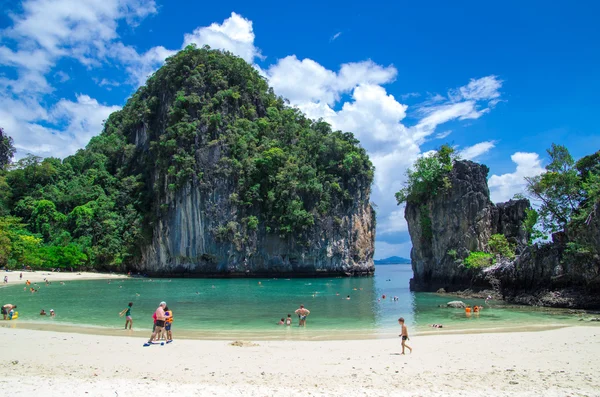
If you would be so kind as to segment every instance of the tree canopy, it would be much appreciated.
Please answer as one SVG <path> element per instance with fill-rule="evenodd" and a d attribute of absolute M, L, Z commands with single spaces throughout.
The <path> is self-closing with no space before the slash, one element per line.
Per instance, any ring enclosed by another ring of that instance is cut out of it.
<path fill-rule="evenodd" d="M 412 167 L 407 169 L 406 174 L 407 179 L 402 189 L 396 193 L 396 199 L 399 205 L 408 201 L 417 202 L 424 201 L 425 198 L 435 195 L 441 190 L 449 188 L 450 183 L 448 175 L 452 169 L 453 163 L 458 157 L 454 148 L 448 145 L 442 145 L 436 152 L 430 155 L 425 155 L 418 158 Z"/>

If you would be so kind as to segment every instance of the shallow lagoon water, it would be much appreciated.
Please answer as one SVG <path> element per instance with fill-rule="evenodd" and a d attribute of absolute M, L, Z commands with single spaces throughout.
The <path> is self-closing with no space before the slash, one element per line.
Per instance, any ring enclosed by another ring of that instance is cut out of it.
<path fill-rule="evenodd" d="M 396 336 L 398 332 L 397 318 L 403 316 L 412 330 L 442 332 L 456 331 L 465 332 L 576 325 L 578 318 L 564 311 L 520 306 L 507 306 L 500 302 L 492 302 L 477 316 L 467 317 L 462 309 L 448 309 L 438 307 L 454 298 L 436 294 L 411 292 L 408 287 L 412 272 L 410 265 L 379 265 L 373 278 L 239 279 L 151 279 L 141 278 L 114 280 L 109 283 L 105 280 L 54 282 L 50 285 L 39 284 L 39 293 L 23 292 L 23 284 L 0 288 L 0 301 L 17 304 L 20 318 L 13 322 L 26 327 L 43 326 L 47 328 L 79 326 L 94 328 L 99 332 L 121 329 L 125 320 L 117 315 L 130 301 L 134 303 L 133 310 L 134 328 L 148 330 L 152 327 L 152 314 L 160 301 L 165 300 L 174 313 L 174 332 L 187 337 L 228 337 L 239 336 L 277 338 L 331 339 Z M 311 311 L 306 329 L 276 325 L 280 318 L 292 315 L 293 325 L 297 325 L 297 317 L 293 312 L 302 303 Z M 38 316 L 41 308 L 56 310 L 57 316 L 53 318 Z M 444 324 L 444 330 L 434 330 L 428 326 L 433 323 Z M 483 300 L 463 300 L 470 304 L 484 304 Z M 391 300 L 396 295 L 399 301 Z"/>

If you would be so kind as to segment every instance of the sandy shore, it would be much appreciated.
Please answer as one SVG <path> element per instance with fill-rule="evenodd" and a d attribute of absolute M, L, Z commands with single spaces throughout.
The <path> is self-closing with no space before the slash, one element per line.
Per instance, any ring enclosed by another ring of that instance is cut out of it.
<path fill-rule="evenodd" d="M 181 396 L 218 396 L 225 395 L 248 396 L 306 395 L 317 396 L 393 396 L 413 395 L 434 396 L 600 396 L 600 380 L 596 374 L 600 364 L 600 328 L 583 326 L 536 332 L 489 334 L 416 336 L 410 340 L 414 354 L 399 356 L 400 344 L 398 339 L 331 341 L 257 341 L 254 346 L 233 347 L 226 341 L 177 340 L 170 345 L 143 347 L 143 338 L 75 334 L 4 328 L 0 328 L 0 338 L 4 341 L 0 361 L 0 389 L 12 396 L 142 396 L 162 394 Z"/>
<path fill-rule="evenodd" d="M 8 285 L 14 285 L 16 283 L 25 283 L 27 279 L 33 283 L 44 282 L 44 279 L 48 279 L 50 282 L 59 281 L 87 280 L 100 279 L 118 279 L 127 278 L 128 276 L 121 274 L 86 272 L 61 272 L 39 271 L 10 271 L 12 272 L 0 271 L 0 283 L 1 283 L 6 275 L 8 277 Z M 19 279 L 20 273 L 24 274 L 22 280 Z M 1 284 L 0 286 L 6 286 L 7 284 Z"/>

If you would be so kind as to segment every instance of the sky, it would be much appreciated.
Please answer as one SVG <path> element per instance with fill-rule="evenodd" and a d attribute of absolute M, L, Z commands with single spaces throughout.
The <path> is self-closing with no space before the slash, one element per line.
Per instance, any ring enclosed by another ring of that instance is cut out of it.
<path fill-rule="evenodd" d="M 377 209 L 376 259 L 394 255 L 409 257 L 411 245 L 402 208 L 396 204 L 394 194 L 404 183 L 406 169 L 419 157 L 445 143 L 452 144 L 463 158 L 484 163 L 490 167 L 488 182 L 493 202 L 505 201 L 524 190 L 524 177 L 538 175 L 548 162 L 546 150 L 553 143 L 566 145 L 576 159 L 600 149 L 600 132 L 597 126 L 600 93 L 600 3 L 592 1 L 416 2 L 347 1 L 261 2 L 187 2 L 176 0 L 0 0 L 0 125 L 14 140 L 18 158 L 31 154 L 64 158 L 87 144 L 91 137 L 101 132 L 103 120 L 123 106 L 129 96 L 163 63 L 164 59 L 189 44 L 229 50 L 257 68 L 275 90 L 312 118 L 323 118 L 336 129 L 353 132 L 377 167 L 371 197 Z"/>

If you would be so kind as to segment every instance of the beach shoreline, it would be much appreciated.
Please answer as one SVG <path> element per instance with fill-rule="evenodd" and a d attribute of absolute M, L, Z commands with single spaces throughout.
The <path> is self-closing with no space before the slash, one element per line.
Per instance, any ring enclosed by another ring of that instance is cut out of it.
<path fill-rule="evenodd" d="M 27 396 L 41 393 L 46 396 L 142 396 L 150 393 L 174 393 L 179 396 L 231 395 L 252 396 L 295 394 L 318 396 L 384 396 L 424 395 L 449 396 L 457 395 L 492 396 L 572 396 L 597 395 L 600 385 L 595 369 L 600 365 L 600 328 L 581 326 L 537 332 L 515 332 L 508 334 L 493 334 L 413 336 L 408 343 L 414 348 L 413 354 L 400 355 L 400 339 L 347 340 L 343 341 L 258 341 L 239 343 L 242 347 L 231 346 L 232 340 L 176 340 L 171 345 L 143 347 L 146 338 L 115 336 L 72 334 L 21 329 L 0 328 L 0 337 L 5 342 L 0 361 L 0 377 L 3 390 L 11 390 L 11 396 Z"/>
<path fill-rule="evenodd" d="M 125 279 L 130 277 L 125 274 L 91 272 L 71 272 L 63 271 L 59 272 L 43 271 L 39 270 L 33 271 L 20 271 L 14 270 L 12 271 L 1 271 L 0 275 L 3 280 L 5 276 L 8 276 L 8 284 L 0 283 L 0 288 L 3 287 L 12 286 L 16 284 L 23 284 L 28 280 L 32 283 L 43 283 L 46 279 L 50 282 L 71 281 L 82 280 Z M 19 276 L 22 272 L 23 276 L 21 280 Z"/>
<path fill-rule="evenodd" d="M 330 341 L 392 339 L 397 338 L 397 330 L 381 330 L 361 329 L 338 331 L 340 330 L 316 330 L 312 333 L 309 327 L 303 329 L 293 326 L 289 328 L 279 328 L 272 330 L 259 330 L 245 331 L 221 329 L 217 330 L 212 329 L 200 330 L 177 329 L 178 339 L 193 340 L 215 340 L 248 339 L 263 341 Z M 50 323 L 46 321 L 0 321 L 0 328 L 15 329 L 73 334 L 125 337 L 146 337 L 151 331 L 151 326 L 134 326 L 134 330 L 124 330 L 123 328 L 73 324 L 67 323 Z M 421 337 L 451 335 L 502 334 L 520 332 L 540 332 L 575 327 L 591 327 L 600 329 L 600 323 L 581 322 L 570 324 L 538 324 L 488 328 L 472 328 L 456 329 L 448 328 L 423 330 L 412 327 L 412 334 Z"/>

